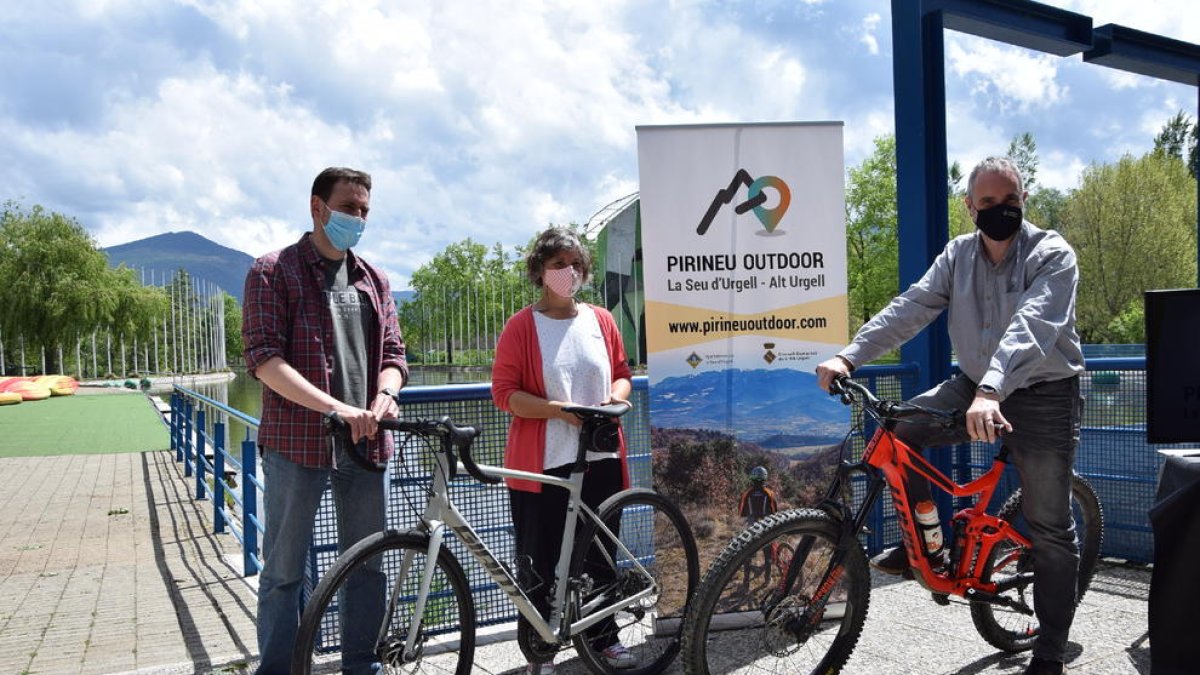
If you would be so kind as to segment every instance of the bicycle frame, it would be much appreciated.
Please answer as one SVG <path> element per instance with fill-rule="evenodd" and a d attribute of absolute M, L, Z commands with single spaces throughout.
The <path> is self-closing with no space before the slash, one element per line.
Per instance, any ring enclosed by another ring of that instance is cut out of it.
<path fill-rule="evenodd" d="M 555 592 L 548 621 L 542 617 L 506 565 L 500 562 L 476 533 L 469 522 L 454 505 L 449 495 L 449 459 L 445 453 L 439 452 L 435 454 L 437 465 L 433 478 L 433 488 L 422 521 L 429 534 L 428 561 L 436 560 L 444 541 L 447 528 L 462 541 L 473 558 L 477 561 L 544 641 L 550 644 L 560 644 L 602 620 L 657 592 L 653 577 L 597 515 L 583 503 L 581 496 L 585 466 L 577 465 L 568 479 L 494 466 L 478 465 L 479 469 L 492 476 L 530 480 L 568 490 L 569 494 L 562 544 L 555 572 Z M 581 516 L 596 522 L 599 531 L 623 553 L 649 582 L 645 589 L 602 607 L 585 606 L 580 608 L 580 616 L 567 626 L 566 613 L 569 574 L 577 524 Z M 415 655 L 420 622 L 429 593 L 434 568 L 432 564 L 427 566 L 420 584 L 405 646 L 406 658 Z M 399 590 L 411 567 L 411 552 L 403 560 L 394 587 L 389 594 L 388 616 L 393 615 L 400 594 Z M 458 462 L 455 469 L 466 472 L 466 467 Z M 389 622 L 385 621 L 381 630 L 385 630 Z"/>
<path fill-rule="evenodd" d="M 965 484 L 959 485 L 934 467 L 922 454 L 902 441 L 886 426 L 877 429 L 865 449 L 861 464 L 878 470 L 868 487 L 869 503 L 865 502 L 859 510 L 862 517 L 879 495 L 885 482 L 892 497 L 910 565 L 929 589 L 935 592 L 963 596 L 992 595 L 998 591 L 997 583 L 979 580 L 982 567 L 990 557 L 996 545 L 1008 540 L 1022 547 L 1031 547 L 1029 540 L 1008 523 L 986 512 L 1007 464 L 1008 448 L 1002 445 L 987 472 Z M 937 570 L 923 553 L 923 540 L 914 521 L 905 478 L 908 469 L 927 479 L 937 489 L 957 498 L 977 496 L 973 504 L 956 512 L 951 519 L 953 526 L 950 561 L 945 570 Z"/>

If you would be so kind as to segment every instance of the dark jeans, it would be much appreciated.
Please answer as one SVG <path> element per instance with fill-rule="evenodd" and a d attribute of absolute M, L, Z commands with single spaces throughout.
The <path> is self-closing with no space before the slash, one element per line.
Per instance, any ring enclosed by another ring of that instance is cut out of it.
<path fill-rule="evenodd" d="M 532 571 L 541 585 L 528 596 L 543 617 L 547 619 L 555 580 L 554 575 L 559 556 L 569 493 L 563 488 L 544 485 L 541 493 L 509 490 L 511 515 L 513 520 L 517 556 L 530 556 Z M 590 461 L 584 480 L 581 497 L 586 506 L 594 510 L 605 500 L 622 489 L 623 481 L 620 459 Z M 587 631 L 593 639 L 593 648 L 599 650 L 612 645 L 616 640 L 613 621 L 609 619 L 598 623 Z M 545 474 L 565 478 L 570 475 L 570 465 L 544 470 Z M 595 574 L 609 566 L 599 564 L 591 571 Z M 606 523 L 615 533 L 620 523 Z M 520 579 L 527 590 L 531 584 L 528 579 Z M 597 579 L 600 584 L 609 579 Z"/>
<path fill-rule="evenodd" d="M 1034 608 L 1041 630 L 1033 648 L 1034 656 L 1062 662 L 1075 607 L 1079 558 L 1078 545 L 1070 507 L 1072 468 L 1079 437 L 1082 403 L 1078 376 L 1065 379 L 1037 384 L 1016 391 L 1000 404 L 1001 412 L 1014 429 L 1001 440 L 1011 451 L 1010 457 L 1019 474 L 1023 491 L 1022 509 L 1034 550 Z M 957 409 L 965 412 L 974 400 L 976 384 L 964 376 L 958 375 L 911 399 L 915 403 L 944 410 Z M 966 431 L 930 433 L 913 425 L 898 425 L 897 435 L 911 446 L 921 448 L 969 442 Z M 911 504 L 930 498 L 929 482 L 910 472 L 907 477 Z"/>
<path fill-rule="evenodd" d="M 342 451 L 338 451 L 338 469 L 303 467 L 275 452 L 264 449 L 263 460 L 266 529 L 263 546 L 264 566 L 259 578 L 257 626 L 260 662 L 255 675 L 287 675 L 290 671 L 292 649 L 296 641 L 300 608 L 300 593 L 317 511 L 327 486 L 331 489 L 337 522 L 339 554 L 360 540 L 385 528 L 386 507 L 385 474 L 372 472 L 361 467 Z M 373 651 L 374 639 L 383 615 L 386 580 L 376 559 L 372 565 L 359 570 L 345 587 L 345 603 L 340 603 L 344 670 L 350 673 L 378 673 Z"/>

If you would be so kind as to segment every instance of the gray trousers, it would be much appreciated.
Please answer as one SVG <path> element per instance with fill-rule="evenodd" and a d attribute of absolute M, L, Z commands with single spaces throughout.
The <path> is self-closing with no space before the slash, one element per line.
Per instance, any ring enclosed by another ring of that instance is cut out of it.
<path fill-rule="evenodd" d="M 1022 509 L 1034 550 L 1034 608 L 1041 630 L 1033 648 L 1034 656 L 1063 662 L 1068 634 L 1075 610 L 1079 555 L 1070 504 L 1072 468 L 1079 437 L 1082 403 L 1078 376 L 1064 379 L 1037 384 L 1016 391 L 1000 404 L 1001 412 L 1014 429 L 1001 440 L 1011 450 L 1010 459 L 1018 471 L 1023 491 Z M 960 374 L 911 399 L 914 403 L 938 409 L 967 411 L 974 399 L 976 383 Z M 899 424 L 896 430 L 898 436 L 911 446 L 920 448 L 963 443 L 970 440 L 965 430 L 931 433 L 916 425 Z M 908 484 L 911 505 L 930 497 L 930 486 L 925 479 L 909 471 Z"/>

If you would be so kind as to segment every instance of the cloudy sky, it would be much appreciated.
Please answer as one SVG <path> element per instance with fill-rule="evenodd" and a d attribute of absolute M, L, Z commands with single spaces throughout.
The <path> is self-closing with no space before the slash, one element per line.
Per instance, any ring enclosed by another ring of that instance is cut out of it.
<path fill-rule="evenodd" d="M 41 205 L 77 218 L 104 247 L 166 232 L 190 230 L 255 256 L 290 243 L 311 226 L 306 203 L 313 176 L 327 165 L 349 165 L 373 173 L 372 216 L 360 250 L 389 272 L 397 289 L 406 289 L 411 273 L 452 241 L 522 244 L 548 223 L 585 222 L 607 203 L 637 190 L 636 125 L 843 120 L 847 167 L 867 157 L 875 137 L 893 131 L 891 24 L 889 0 L 757 0 L 745 2 L 666 2 L 607 0 L 446 0 L 43 0 L 6 4 L 0 39 L 0 199 Z M 1014 135 L 1030 130 L 1039 145 L 1041 184 L 1070 189 L 1086 164 L 1144 152 L 1167 119 L 1181 109 L 1195 117 L 1197 89 L 1007 46 L 950 32 L 945 47 L 949 155 L 967 167 L 988 154 L 1002 153 Z M 1109 22 L 1200 44 L 1200 5 L 1191 0 L 1050 0 L 1050 4 L 1091 16 L 1098 27 Z"/>

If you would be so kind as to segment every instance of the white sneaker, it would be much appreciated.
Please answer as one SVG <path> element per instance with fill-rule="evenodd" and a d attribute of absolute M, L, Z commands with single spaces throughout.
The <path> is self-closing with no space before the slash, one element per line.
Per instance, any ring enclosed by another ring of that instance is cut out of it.
<path fill-rule="evenodd" d="M 618 642 L 602 650 L 602 654 L 609 666 L 618 669 L 628 669 L 637 666 L 637 659 L 622 643 Z"/>
<path fill-rule="evenodd" d="M 527 675 L 554 675 L 555 671 L 555 667 L 554 662 L 551 661 L 539 664 L 528 663 L 525 671 Z"/>

